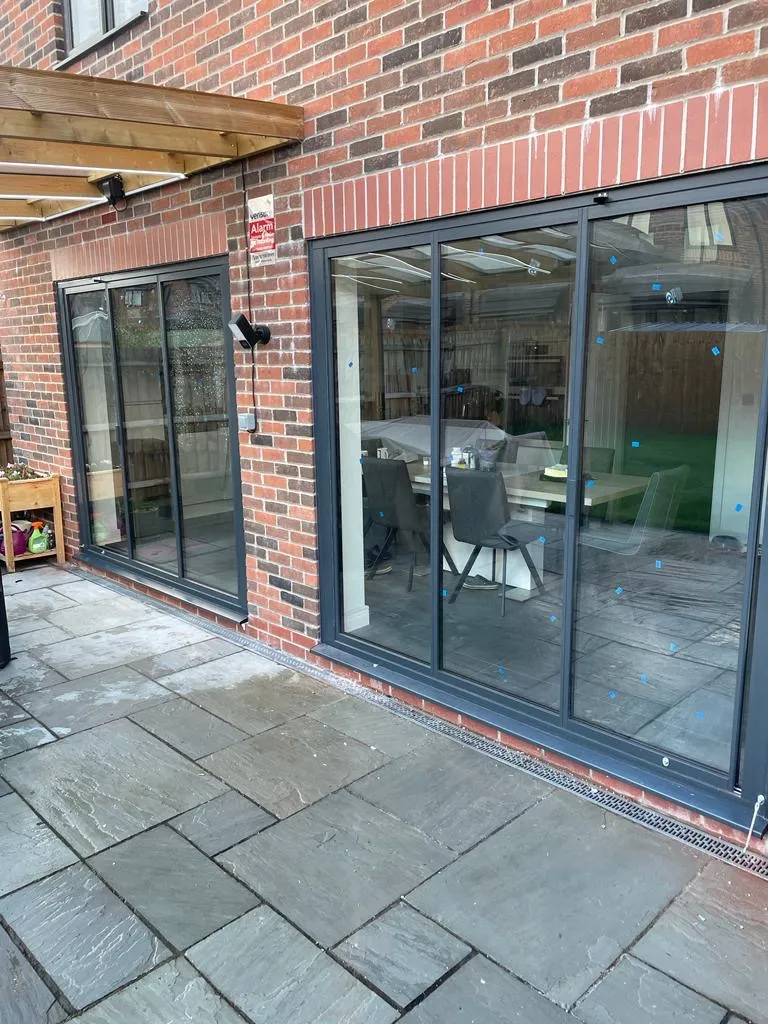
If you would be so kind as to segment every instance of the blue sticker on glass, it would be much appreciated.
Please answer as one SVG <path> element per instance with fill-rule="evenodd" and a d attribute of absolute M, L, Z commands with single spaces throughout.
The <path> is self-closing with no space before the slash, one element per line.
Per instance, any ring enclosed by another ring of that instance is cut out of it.
<path fill-rule="evenodd" d="M 457 390 L 459 394 L 460 393 L 463 393 L 463 389 L 464 390 L 463 386 L 458 386 Z"/>
<path fill-rule="evenodd" d="M 609 691 L 608 695 L 610 699 L 615 700 L 617 695 L 615 690 L 610 690 L 612 691 Z"/>
<path fill-rule="evenodd" d="M 595 485 L 595 481 L 591 478 L 586 484 L 587 488 L 593 488 Z"/>
<path fill-rule="evenodd" d="M 735 506 L 735 511 L 740 512 L 743 510 L 743 504 L 738 502 Z"/>
<path fill-rule="evenodd" d="M 546 543 L 546 537 L 542 535 L 538 538 L 539 542 L 539 543 L 544 544 Z"/>
<path fill-rule="evenodd" d="M 661 569 L 663 564 L 662 560 L 658 558 L 655 562 L 655 568 L 657 569 Z"/>
<path fill-rule="evenodd" d="M 419 373 L 419 367 L 412 367 L 411 373 L 415 374 Z"/>
<path fill-rule="evenodd" d="M 669 648 L 671 653 L 676 653 L 678 650 L 678 646 L 674 642 L 670 644 L 670 648 Z"/>
<path fill-rule="evenodd" d="M 447 589 L 443 589 L 441 592 L 441 596 L 445 598 L 446 597 L 448 596 L 448 592 Z"/>
<path fill-rule="evenodd" d="M 640 442 L 634 439 L 631 443 L 631 447 L 634 448 L 639 448 L 640 446 Z"/>
<path fill-rule="evenodd" d="M 724 241 L 724 237 L 723 233 L 719 231 L 715 231 L 714 234 L 714 240 L 717 242 L 722 242 Z"/>
<path fill-rule="evenodd" d="M 653 292 L 654 290 L 655 292 L 662 291 L 662 284 L 658 282 L 654 282 L 651 287 Z"/>
<path fill-rule="evenodd" d="M 705 712 L 701 711 L 696 711 L 696 718 L 699 720 L 703 720 L 705 717 Z"/>
<path fill-rule="evenodd" d="M 350 360 L 348 363 L 348 367 L 351 368 L 353 367 L 353 361 Z"/>
<path fill-rule="evenodd" d="M 720 355 L 721 351 L 719 347 L 717 345 L 713 346 L 711 350 L 712 354 L 716 357 Z"/>
<path fill-rule="evenodd" d="M 617 265 L 618 261 L 617 257 L 615 255 L 610 257 L 609 262 L 613 265 Z"/>
<path fill-rule="evenodd" d="M 505 674 L 505 670 L 503 666 L 499 666 L 497 670 L 498 674 L 503 675 Z"/>
<path fill-rule="evenodd" d="M 615 588 L 615 592 L 619 597 L 623 592 L 623 587 L 619 586 Z"/>
<path fill-rule="evenodd" d="M 639 676 L 641 683 L 645 684 L 648 680 L 648 678 L 647 674 L 643 673 Z"/>
<path fill-rule="evenodd" d="M 382 511 L 379 512 L 379 517 L 382 518 L 384 518 L 384 512 Z"/>
<path fill-rule="evenodd" d="M 600 345 L 604 344 L 604 340 L 605 340 L 603 336 L 597 336 L 595 340 L 596 340 L 596 343 Z"/>
<path fill-rule="evenodd" d="M 557 620 L 557 616 L 553 614 L 552 613 L 549 617 L 549 621 L 554 624 Z"/>

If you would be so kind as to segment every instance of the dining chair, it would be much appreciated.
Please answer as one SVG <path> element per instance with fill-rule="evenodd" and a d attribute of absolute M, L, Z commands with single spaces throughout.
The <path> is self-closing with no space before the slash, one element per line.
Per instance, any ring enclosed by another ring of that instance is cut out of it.
<path fill-rule="evenodd" d="M 647 485 L 634 523 L 628 529 L 615 524 L 603 529 L 581 533 L 580 545 L 621 555 L 633 556 L 656 547 L 674 527 L 681 496 L 685 488 L 690 470 L 686 464 L 675 468 L 653 473 Z"/>
<path fill-rule="evenodd" d="M 382 459 L 365 455 L 361 461 L 370 522 L 386 528 L 385 538 L 366 573 L 366 579 L 372 579 L 382 556 L 397 536 L 402 536 L 409 548 L 409 570 L 407 590 L 412 590 L 419 541 L 425 552 L 429 555 L 429 505 L 417 503 L 406 463 L 398 459 Z M 458 569 L 441 539 L 442 551 L 453 575 L 458 577 Z"/>
<path fill-rule="evenodd" d="M 505 615 L 507 554 L 519 550 L 540 593 L 544 591 L 544 584 L 528 549 L 528 544 L 538 541 L 544 531 L 550 537 L 561 534 L 560 527 L 515 520 L 511 516 L 502 472 L 446 468 L 446 477 L 451 521 L 455 540 L 474 546 L 447 602 L 455 602 L 483 547 L 502 551 L 502 615 Z"/>

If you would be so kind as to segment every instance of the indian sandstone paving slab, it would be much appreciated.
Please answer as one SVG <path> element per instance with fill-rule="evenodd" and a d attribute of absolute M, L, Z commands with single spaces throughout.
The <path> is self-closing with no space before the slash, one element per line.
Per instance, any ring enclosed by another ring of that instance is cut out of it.
<path fill-rule="evenodd" d="M 43 628 L 47 627 L 46 615 L 54 611 L 74 607 L 75 603 L 55 590 L 46 590 L 42 589 L 25 593 L 10 594 L 4 589 L 6 609 L 11 636 L 15 633 L 17 622 L 33 616 L 41 623 Z"/>
<path fill-rule="evenodd" d="M 0 726 L 12 724 L 25 720 L 29 717 L 28 713 L 18 704 L 6 697 L 0 696 Z"/>
<path fill-rule="evenodd" d="M 163 685 L 249 733 L 255 735 L 343 698 L 342 691 L 248 651 L 241 652 L 164 677 Z"/>
<path fill-rule="evenodd" d="M 52 742 L 57 738 L 40 724 L 30 719 L 26 720 L 0 729 L 0 760 L 17 754 Z"/>
<path fill-rule="evenodd" d="M 31 614 L 12 618 L 8 616 L 10 638 L 12 649 L 14 645 L 14 638 L 29 633 L 44 633 L 49 627 L 49 621 L 41 615 L 37 614 Z M 48 592 L 44 591 L 36 592 L 37 595 L 42 595 Z M 46 642 L 44 634 L 40 642 Z M 16 599 L 21 600 L 21 596 Z"/>
<path fill-rule="evenodd" d="M 36 648 L 36 655 L 45 663 L 69 679 L 74 679 L 120 665 L 134 662 L 143 657 L 207 639 L 208 634 L 200 628 L 189 624 L 173 616 L 153 612 L 137 622 L 48 645 Z"/>
<path fill-rule="evenodd" d="M 184 699 L 176 698 L 147 710 L 131 715 L 131 719 L 148 731 L 177 749 L 189 758 L 198 759 L 238 742 L 248 738 L 248 734 L 227 723 Z M 164 689 L 169 698 L 175 696 Z"/>
<path fill-rule="evenodd" d="M 172 829 L 160 825 L 92 858 L 88 862 L 119 896 L 153 926 L 170 945 L 181 951 L 258 905 L 260 900 Z"/>
<path fill-rule="evenodd" d="M 52 588 L 59 585 L 78 582 L 80 578 L 76 575 L 65 570 L 48 566 L 38 566 L 33 569 L 27 568 L 22 572 L 8 573 L 3 575 L 3 589 L 6 597 L 42 589 Z"/>
<path fill-rule="evenodd" d="M 13 657 L 9 664 L 0 670 L 0 689 L 11 697 L 15 697 L 20 694 L 63 682 L 64 678 L 61 674 L 53 670 L 31 654 L 25 652 Z"/>
<path fill-rule="evenodd" d="M 17 700 L 33 715 L 57 736 L 65 736 L 88 729 L 122 717 L 136 710 L 172 700 L 173 694 L 125 665 L 120 667 L 17 696 Z"/>
<path fill-rule="evenodd" d="M 71 634 L 63 629 L 51 626 L 44 631 L 27 632 L 13 637 L 11 644 L 13 653 L 37 650 L 39 647 L 57 643 L 71 639 Z"/>
<path fill-rule="evenodd" d="M 199 764 L 221 778 L 233 788 L 254 800 L 277 817 L 284 818 L 368 773 L 388 761 L 386 755 L 309 718 L 302 718 L 228 748 L 201 760 Z"/>
<path fill-rule="evenodd" d="M 195 808 L 168 822 L 170 826 L 188 839 L 209 856 L 213 856 L 246 839 L 275 823 L 276 819 L 254 803 L 234 791 L 230 791 L 204 804 Z"/>
<path fill-rule="evenodd" d="M 158 680 L 165 676 L 239 652 L 238 646 L 218 637 L 214 637 L 204 641 L 146 658 L 133 663 L 134 668 L 153 679 Z"/>
<path fill-rule="evenodd" d="M 76 1019 L 77 1024 L 170 1024 L 243 1024 L 243 1020 L 195 970 L 183 957 L 163 965 L 121 991 L 114 994 Z"/>
<path fill-rule="evenodd" d="M 403 1024 L 492 1024 L 568 1024 L 571 1018 L 547 999 L 482 956 L 476 956 L 443 983 L 421 1003 L 402 1018 Z"/>
<path fill-rule="evenodd" d="M 170 956 L 169 951 L 85 865 L 77 864 L 17 892 L 0 899 L 0 911 L 9 926 L 65 996 L 77 1009 L 81 1009 L 151 969 Z"/>
<path fill-rule="evenodd" d="M 0 797 L 4 796 L 12 792 L 11 788 L 4 780 L 0 779 Z"/>
<path fill-rule="evenodd" d="M 58 1024 L 66 1018 L 67 1014 L 50 991 L 6 933 L 0 927 L 0 1020 L 5 1024 Z"/>
<path fill-rule="evenodd" d="M 334 950 L 338 958 L 358 974 L 374 985 L 400 1007 L 405 1007 L 472 951 L 468 946 L 405 904 L 398 904 L 350 936 Z"/>
<path fill-rule="evenodd" d="M 721 1024 L 726 1010 L 632 957 L 622 957 L 618 963 L 587 995 L 572 1011 L 574 1017 L 585 1024 L 687 1024 Z"/>
<path fill-rule="evenodd" d="M 574 1003 L 701 868 L 703 859 L 688 849 L 566 793 L 556 791 L 409 895 L 408 902 L 564 1006 Z"/>
<path fill-rule="evenodd" d="M 83 636 L 139 621 L 152 614 L 154 610 L 137 600 L 115 594 L 101 587 L 94 588 L 102 593 L 94 601 L 92 605 L 77 605 L 71 608 L 50 612 L 47 617 L 52 626 L 59 628 L 74 636 Z"/>
<path fill-rule="evenodd" d="M 339 792 L 248 840 L 215 858 L 308 934 L 327 948 L 337 943 L 454 858 L 454 854 L 411 826 L 401 822 L 347 792 Z"/>
<path fill-rule="evenodd" d="M 403 756 L 425 743 L 432 734 L 422 726 L 398 716 L 379 706 L 354 697 L 344 698 L 312 712 L 309 716 L 361 742 L 376 748 L 393 757 Z"/>
<path fill-rule="evenodd" d="M 765 881 L 720 863 L 711 862 L 693 883 L 665 912 L 633 949 L 635 956 L 715 1001 L 743 1015 L 756 1024 L 768 1023 L 768 975 L 765 968 L 768 957 L 768 886 Z"/>
<path fill-rule="evenodd" d="M 77 578 L 71 581 L 65 581 L 55 586 L 54 592 L 67 598 L 74 603 L 82 605 L 107 602 L 112 598 L 130 599 L 126 595 L 122 595 L 105 585 L 92 579 Z M 144 605 L 149 609 L 148 603 Z"/>
<path fill-rule="evenodd" d="M 10 793 L 0 801 L 0 895 L 6 894 L 76 862 L 76 856 L 17 795 Z"/>
<path fill-rule="evenodd" d="M 0 772 L 45 819 L 55 823 L 58 832 L 82 855 L 90 855 L 221 794 L 227 788 L 197 766 L 129 721 L 121 720 L 69 737 L 47 747 L 27 752 L 0 764 Z"/>
<path fill-rule="evenodd" d="M 502 763 L 447 738 L 429 734 L 428 741 L 411 755 L 398 759 L 350 787 L 352 792 L 423 831 L 434 839 L 457 851 L 464 850 L 522 812 L 551 791 L 550 787 Z"/>
<path fill-rule="evenodd" d="M 398 1016 L 397 1012 L 268 907 L 262 906 L 213 935 L 189 951 L 188 958 L 218 989 L 253 1021 L 274 1024 L 391 1024 Z"/>

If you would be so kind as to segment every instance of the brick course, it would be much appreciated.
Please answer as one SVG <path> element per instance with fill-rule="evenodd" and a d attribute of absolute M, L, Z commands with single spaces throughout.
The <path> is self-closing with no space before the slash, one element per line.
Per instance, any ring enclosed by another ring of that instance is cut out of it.
<path fill-rule="evenodd" d="M 310 339 L 306 238 L 539 198 L 768 157 L 768 4 L 763 0 L 418 0 L 149 0 L 148 16 L 76 61 L 69 70 L 304 105 L 307 141 L 135 197 L 121 215 L 98 208 L 0 237 L 0 329 L 15 449 L 35 466 L 51 466 L 63 477 L 69 551 L 78 547 L 67 417 L 52 281 L 58 277 L 197 257 L 215 250 L 229 253 L 233 308 L 247 310 L 249 289 L 244 251 L 243 184 L 251 197 L 272 190 L 276 202 L 278 263 L 250 273 L 255 318 L 272 325 L 274 342 L 258 356 L 257 388 L 258 434 L 240 436 L 251 634 L 290 653 L 305 653 L 318 640 L 318 616 Z M 0 5 L 0 61 L 49 68 L 63 57 L 63 25 L 59 0 L 3 1 Z M 249 362 L 237 353 L 237 395 L 241 411 L 250 408 Z M 145 249 L 135 247 L 145 231 Z"/>

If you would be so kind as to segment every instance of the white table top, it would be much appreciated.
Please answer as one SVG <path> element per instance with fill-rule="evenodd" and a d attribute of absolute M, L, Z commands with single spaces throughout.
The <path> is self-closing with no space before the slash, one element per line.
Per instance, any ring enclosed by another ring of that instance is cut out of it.
<path fill-rule="evenodd" d="M 516 472 L 511 468 L 501 470 L 505 481 L 507 494 L 523 502 L 529 501 L 538 504 L 564 504 L 566 500 L 566 480 L 541 480 L 538 471 L 531 473 Z M 649 478 L 616 474 L 598 474 L 593 474 L 593 484 L 584 486 L 584 506 L 588 508 L 645 492 Z M 413 475 L 414 489 L 422 493 L 428 492 L 431 477 L 423 472 Z"/>

